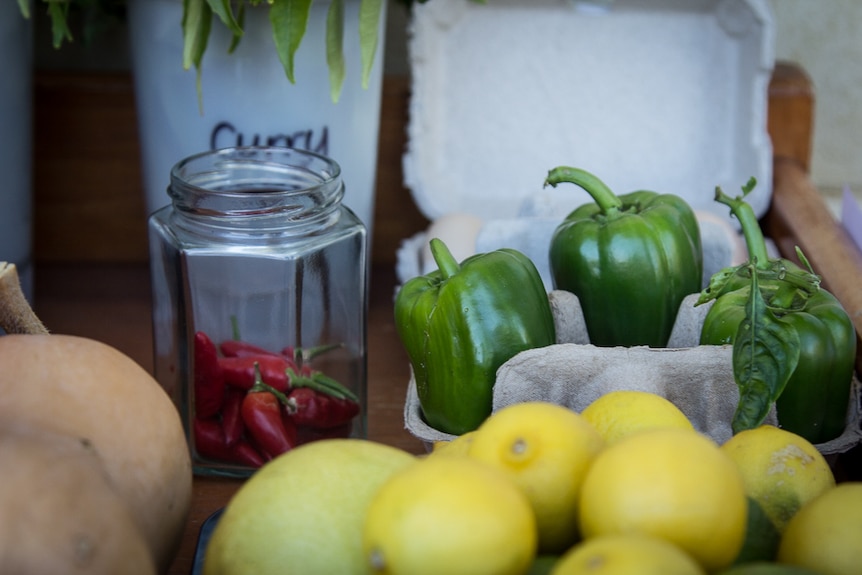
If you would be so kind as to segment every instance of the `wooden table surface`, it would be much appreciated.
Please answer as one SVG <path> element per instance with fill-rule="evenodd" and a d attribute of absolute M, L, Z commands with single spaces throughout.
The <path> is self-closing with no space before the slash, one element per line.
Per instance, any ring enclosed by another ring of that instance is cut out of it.
<path fill-rule="evenodd" d="M 86 336 L 109 344 L 127 354 L 152 373 L 153 357 L 149 272 L 145 265 L 51 264 L 36 268 L 34 308 L 51 332 Z M 392 305 L 395 283 L 394 272 L 390 267 L 373 268 L 369 304 L 368 347 L 368 438 L 418 454 L 424 452 L 424 445 L 404 428 L 403 410 L 409 373 L 409 362 L 395 331 Z M 222 507 L 243 482 L 239 480 L 196 477 L 194 481 L 192 509 L 180 549 L 168 573 L 187 575 L 191 572 L 197 540 L 202 523 L 215 511 Z"/>

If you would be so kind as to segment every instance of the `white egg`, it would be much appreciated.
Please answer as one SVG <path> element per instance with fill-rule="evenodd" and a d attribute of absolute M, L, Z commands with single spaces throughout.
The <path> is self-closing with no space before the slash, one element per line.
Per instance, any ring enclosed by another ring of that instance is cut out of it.
<path fill-rule="evenodd" d="M 438 238 L 444 242 L 458 263 L 476 252 L 476 239 L 483 224 L 483 220 L 476 216 L 461 212 L 453 212 L 435 219 L 426 230 L 426 240 L 421 252 L 421 259 L 422 273 L 426 274 L 438 269 L 430 250 L 429 244 L 431 239 Z"/>

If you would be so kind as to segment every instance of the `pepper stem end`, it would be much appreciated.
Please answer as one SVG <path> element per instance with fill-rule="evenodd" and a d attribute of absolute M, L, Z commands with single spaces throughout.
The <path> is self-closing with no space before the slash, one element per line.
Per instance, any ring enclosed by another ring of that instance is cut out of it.
<path fill-rule="evenodd" d="M 444 278 L 447 279 L 457 274 L 460 269 L 460 264 L 459 264 L 443 241 L 438 238 L 434 238 L 430 240 L 430 250 L 437 265 Z"/>
<path fill-rule="evenodd" d="M 607 185 L 594 175 L 584 170 L 566 166 L 559 166 L 549 171 L 544 185 L 555 187 L 560 183 L 565 182 L 574 184 L 585 190 L 595 201 L 604 214 L 622 208 L 622 202 L 610 189 Z"/>
<path fill-rule="evenodd" d="M 757 269 L 763 269 L 769 266 L 769 258 L 765 240 L 755 213 L 751 207 L 744 199 L 754 188 L 756 184 L 756 179 L 752 177 L 748 181 L 746 185 L 742 187 L 743 195 L 734 198 L 724 193 L 720 186 L 716 186 L 715 197 L 716 201 L 729 207 L 732 215 L 739 221 L 749 254 L 750 261 L 755 262 Z"/>

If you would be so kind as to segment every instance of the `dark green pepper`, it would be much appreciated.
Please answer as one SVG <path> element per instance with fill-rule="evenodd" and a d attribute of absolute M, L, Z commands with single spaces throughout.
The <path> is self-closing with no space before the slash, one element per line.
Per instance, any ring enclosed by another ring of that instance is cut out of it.
<path fill-rule="evenodd" d="M 443 242 L 435 238 L 430 241 L 431 252 L 439 269 L 427 275 L 414 278 L 406 282 L 397 293 L 395 301 L 396 328 L 410 359 L 423 415 L 427 423 L 438 430 L 458 435 L 474 430 L 491 414 L 493 388 L 498 368 L 517 353 L 555 343 L 555 329 L 547 293 L 538 271 L 531 260 L 516 250 L 502 249 L 469 257 L 459 265 Z"/>
<path fill-rule="evenodd" d="M 562 182 L 574 183 L 588 192 L 596 202 L 582 205 L 570 213 L 554 232 L 550 248 L 550 265 L 555 288 L 571 292 L 578 296 L 582 307 L 590 342 L 599 346 L 666 346 L 682 300 L 690 294 L 699 292 L 702 286 L 703 256 L 699 223 L 691 207 L 679 196 L 640 191 L 617 196 L 599 179 L 583 170 L 567 167 L 557 167 L 549 172 L 545 184 L 555 186 Z"/>
<path fill-rule="evenodd" d="M 734 432 L 759 425 L 774 400 L 780 426 L 816 444 L 830 440 L 841 434 L 845 428 L 856 350 L 856 335 L 850 317 L 837 299 L 823 288 L 801 251 L 796 252 L 807 270 L 784 258 L 769 258 L 764 237 L 753 210 L 743 199 L 755 187 L 756 181 L 752 178 L 743 188 L 743 197 L 731 198 L 717 187 L 715 200 L 727 206 L 740 223 L 749 253 L 749 262 L 715 273 L 696 305 L 715 300 L 705 319 L 701 334 L 701 344 L 734 345 L 734 372 L 740 388 L 740 405 L 733 423 Z M 737 346 L 745 345 L 746 352 L 738 359 Z M 752 285 L 756 285 L 758 293 L 752 293 Z"/>

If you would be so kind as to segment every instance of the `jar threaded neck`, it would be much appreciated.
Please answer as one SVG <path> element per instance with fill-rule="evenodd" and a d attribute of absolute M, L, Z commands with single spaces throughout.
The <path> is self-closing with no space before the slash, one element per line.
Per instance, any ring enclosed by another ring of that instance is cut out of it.
<path fill-rule="evenodd" d="M 206 152 L 184 159 L 173 167 L 168 192 L 174 208 L 181 217 L 195 221 L 197 225 L 262 229 L 269 227 L 324 225 L 340 206 L 344 193 L 340 167 L 336 162 L 324 156 L 301 149 L 251 146 L 228 148 Z"/>

